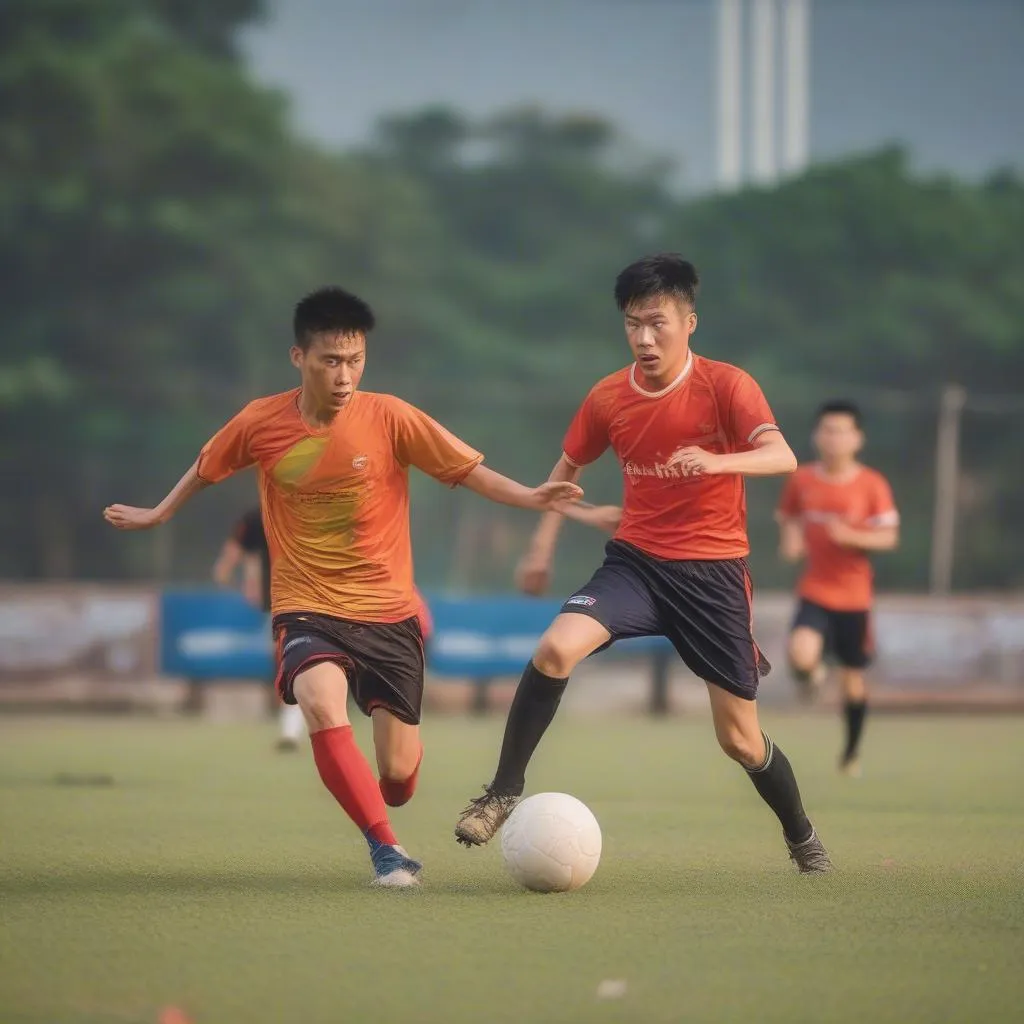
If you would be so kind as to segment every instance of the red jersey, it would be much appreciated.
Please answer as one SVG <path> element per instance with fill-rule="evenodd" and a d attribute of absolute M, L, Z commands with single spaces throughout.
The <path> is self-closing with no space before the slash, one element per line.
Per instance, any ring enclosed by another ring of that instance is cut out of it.
<path fill-rule="evenodd" d="M 271 560 L 272 612 L 312 612 L 369 622 L 395 622 L 421 613 L 425 605 L 414 587 L 409 522 L 408 468 L 412 466 L 449 485 L 459 484 L 484 458 L 421 411 L 394 396 L 357 391 L 328 428 L 315 430 L 306 425 L 298 411 L 298 389 L 251 402 L 210 440 L 200 454 L 198 469 L 201 479 L 213 483 L 249 466 L 258 466 L 262 510 Z"/>
<path fill-rule="evenodd" d="M 802 465 L 787 481 L 778 508 L 779 517 L 799 521 L 803 530 L 806 553 L 806 567 L 798 585 L 798 592 L 801 597 L 834 611 L 865 611 L 871 607 L 873 586 L 873 571 L 868 552 L 836 544 L 829 536 L 827 528 L 828 521 L 840 519 L 857 529 L 898 526 L 899 518 L 890 486 L 883 475 L 863 465 L 846 480 L 835 481 L 825 475 L 819 464 Z"/>
<path fill-rule="evenodd" d="M 610 445 L 619 460 L 624 476 L 623 516 L 615 536 L 656 557 L 667 559 L 709 560 L 742 557 L 749 553 L 744 480 L 737 474 L 685 477 L 679 467 L 666 464 L 678 447 L 695 446 L 720 455 L 748 449 L 761 433 L 778 427 L 766 400 L 754 378 L 735 366 L 690 354 L 683 371 L 672 384 L 658 392 L 645 391 L 638 382 L 635 364 L 610 375 L 595 385 L 574 417 L 563 444 L 566 459 L 577 468 L 595 461 Z"/>

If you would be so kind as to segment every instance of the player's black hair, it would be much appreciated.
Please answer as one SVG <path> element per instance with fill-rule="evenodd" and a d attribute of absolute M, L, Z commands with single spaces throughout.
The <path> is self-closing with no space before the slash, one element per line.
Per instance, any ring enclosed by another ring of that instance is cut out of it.
<path fill-rule="evenodd" d="M 315 335 L 323 333 L 349 335 L 369 333 L 375 325 L 375 317 L 368 303 L 340 287 L 332 286 L 322 288 L 305 296 L 295 307 L 293 322 L 295 344 L 304 350 L 308 349 Z"/>
<path fill-rule="evenodd" d="M 824 402 L 818 409 L 815 418 L 815 425 L 819 424 L 823 417 L 833 414 L 842 414 L 849 415 L 858 429 L 862 428 L 862 414 L 858 405 L 852 401 L 843 399 L 835 399 Z"/>
<path fill-rule="evenodd" d="M 661 253 L 639 259 L 622 270 L 616 280 L 614 292 L 617 306 L 623 313 L 640 301 L 662 295 L 669 296 L 693 305 L 695 301 L 699 285 L 699 278 L 695 266 L 677 253 Z"/>

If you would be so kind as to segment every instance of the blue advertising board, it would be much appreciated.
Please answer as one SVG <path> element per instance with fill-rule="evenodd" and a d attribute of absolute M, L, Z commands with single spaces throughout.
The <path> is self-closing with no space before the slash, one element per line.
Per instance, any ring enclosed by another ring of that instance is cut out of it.
<path fill-rule="evenodd" d="M 428 665 L 435 675 L 483 678 L 518 677 L 533 654 L 541 636 L 561 609 L 562 600 L 540 599 L 516 595 L 456 597 L 427 594 L 426 598 L 434 621 L 434 633 L 428 648 Z M 669 649 L 668 641 L 659 637 L 633 639 L 616 644 L 614 651 L 620 655 L 643 655 Z"/>
<path fill-rule="evenodd" d="M 191 679 L 269 679 L 273 671 L 273 646 L 268 617 L 251 606 L 237 592 L 208 588 L 166 590 L 161 597 L 160 672 Z M 427 663 L 433 675 L 483 679 L 518 676 L 532 655 L 543 632 L 559 612 L 561 601 L 512 595 L 456 597 L 429 593 L 427 599 L 435 630 L 427 646 Z M 639 654 L 653 652 L 667 645 L 663 639 L 630 640 L 616 646 L 616 652 Z"/>
<path fill-rule="evenodd" d="M 160 669 L 165 674 L 195 679 L 269 679 L 273 670 L 273 645 L 268 616 L 251 605 L 236 591 L 208 589 L 165 590 L 161 600 Z"/>

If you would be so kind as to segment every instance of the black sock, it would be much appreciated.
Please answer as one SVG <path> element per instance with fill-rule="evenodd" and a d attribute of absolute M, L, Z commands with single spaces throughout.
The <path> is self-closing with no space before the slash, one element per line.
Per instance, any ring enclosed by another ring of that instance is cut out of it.
<path fill-rule="evenodd" d="M 857 754 L 867 711 L 867 703 L 864 699 L 856 701 L 846 701 L 844 708 L 847 738 L 843 760 L 848 762 L 854 758 Z"/>
<path fill-rule="evenodd" d="M 553 719 L 569 679 L 552 678 L 539 671 L 531 661 L 527 666 L 518 685 L 507 719 L 498 767 L 492 788 L 500 793 L 521 794 L 525 786 L 525 774 L 527 766 L 541 738 Z"/>
<path fill-rule="evenodd" d="M 808 840 L 812 832 L 812 826 L 803 809 L 797 782 L 790 763 L 783 753 L 767 735 L 763 733 L 766 747 L 766 759 L 760 767 L 745 769 L 759 794 L 775 813 L 782 824 L 785 836 L 794 845 Z"/>

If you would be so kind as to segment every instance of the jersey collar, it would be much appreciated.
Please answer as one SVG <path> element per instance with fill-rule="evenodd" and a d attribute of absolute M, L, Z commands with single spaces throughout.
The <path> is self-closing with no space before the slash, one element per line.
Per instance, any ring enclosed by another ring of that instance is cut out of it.
<path fill-rule="evenodd" d="M 673 381 L 663 389 L 654 392 L 643 389 L 636 381 L 635 374 L 637 364 L 635 362 L 630 366 L 629 375 L 629 381 L 632 388 L 638 393 L 647 398 L 654 399 L 662 397 L 675 389 L 684 382 L 691 372 L 693 364 L 693 352 L 690 351 L 684 367 Z"/>

